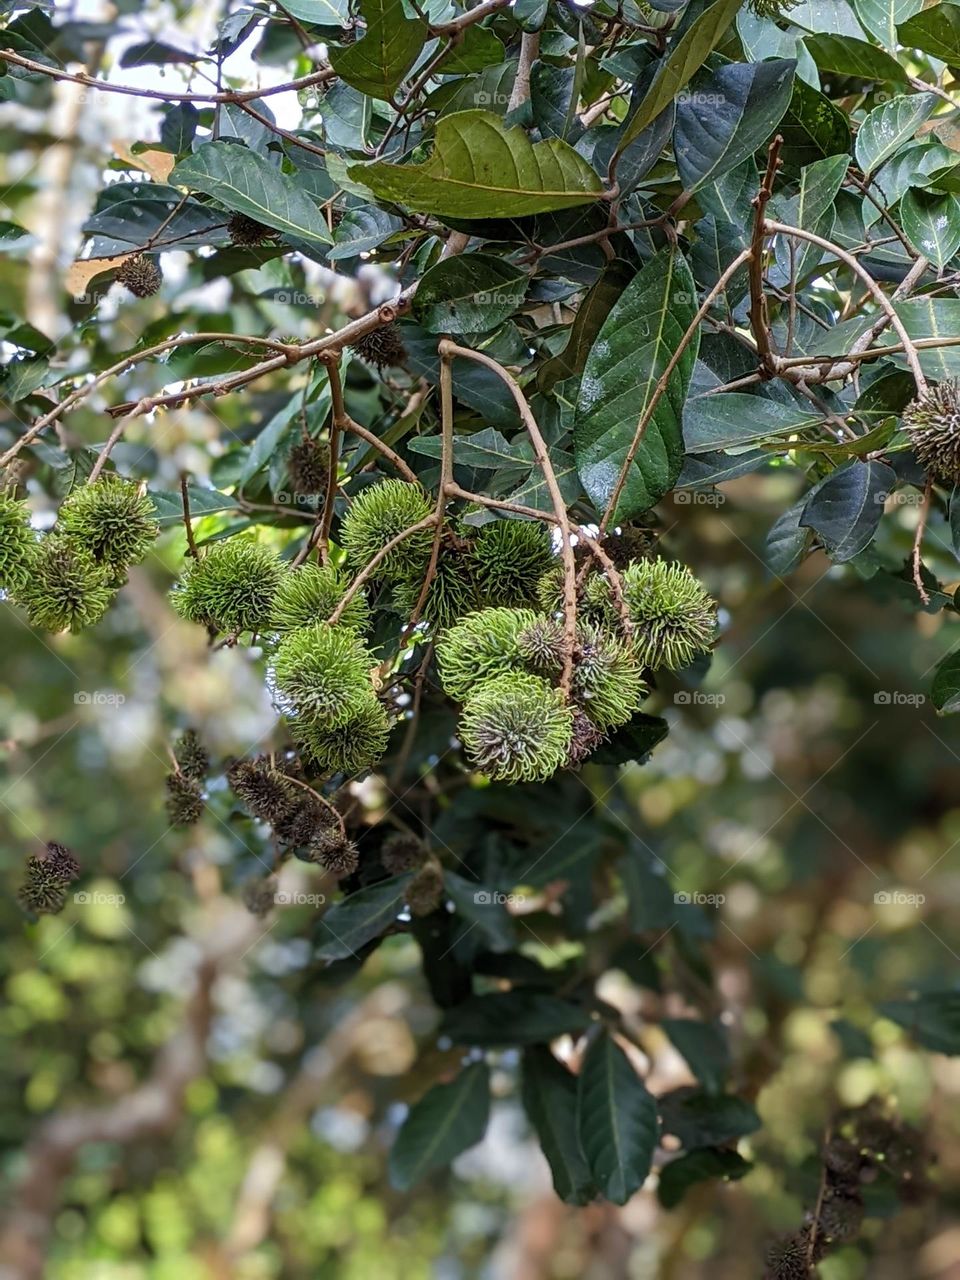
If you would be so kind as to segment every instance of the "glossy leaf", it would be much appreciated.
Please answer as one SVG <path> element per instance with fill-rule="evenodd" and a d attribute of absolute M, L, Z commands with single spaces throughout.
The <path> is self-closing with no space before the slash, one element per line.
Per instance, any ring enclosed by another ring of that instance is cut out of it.
<path fill-rule="evenodd" d="M 903 231 L 916 249 L 938 267 L 942 269 L 955 255 L 960 247 L 960 200 L 954 195 L 938 195 L 912 187 L 906 192 L 900 204 Z"/>
<path fill-rule="evenodd" d="M 880 1006 L 879 1012 L 905 1029 L 918 1044 L 935 1051 L 950 1055 L 960 1054 L 960 990 L 927 991 L 912 999 L 889 1001 Z"/>
<path fill-rule="evenodd" d="M 534 1046 L 524 1051 L 522 1071 L 522 1095 L 523 1105 L 550 1166 L 555 1191 L 566 1204 L 586 1205 L 596 1194 L 591 1172 L 581 1142 L 577 1122 L 577 1080 L 554 1056 L 546 1046 Z"/>
<path fill-rule="evenodd" d="M 937 711 L 945 714 L 960 711 L 960 649 L 951 653 L 941 661 L 935 670 L 931 687 L 931 700 Z"/>
<path fill-rule="evenodd" d="M 170 183 L 209 195 L 228 210 L 241 213 L 285 235 L 314 245 L 325 246 L 331 243 L 332 238 L 320 209 L 295 180 L 246 147 L 238 144 L 215 141 L 206 143 L 194 153 L 176 165 L 170 176 Z"/>
<path fill-rule="evenodd" d="M 580 1006 L 552 995 L 516 989 L 508 992 L 474 996 L 447 1013 L 441 1026 L 441 1032 L 457 1044 L 489 1047 L 546 1042 L 566 1033 L 574 1034 L 585 1031 L 591 1020 Z"/>
<path fill-rule="evenodd" d="M 902 43 L 898 35 L 897 27 L 922 8 L 924 0 L 854 0 L 854 7 L 861 23 L 867 32 L 872 35 L 890 52 L 895 52 Z"/>
<path fill-rule="evenodd" d="M 602 512 L 611 497 L 640 421 L 660 379 L 697 311 L 697 301 L 691 270 L 680 253 L 664 250 L 644 267 L 615 304 L 586 360 L 574 425 L 574 445 L 581 481 L 598 510 Z M 674 369 L 646 427 L 616 509 L 621 520 L 650 508 L 671 489 L 680 472 L 683 454 L 681 415 L 698 347 L 696 334 Z"/>
<path fill-rule="evenodd" d="M 736 1152 L 725 1148 L 704 1147 L 687 1153 L 671 1161 L 661 1169 L 657 1189 L 659 1202 L 667 1209 L 672 1209 L 681 1203 L 687 1191 L 694 1185 L 717 1178 L 725 1181 L 736 1181 L 750 1172 L 753 1166 Z"/>
<path fill-rule="evenodd" d="M 853 558 L 866 548 L 873 539 L 883 514 L 885 497 L 896 485 L 896 474 L 890 466 L 878 461 L 861 462 L 857 461 L 832 472 L 811 491 L 800 524 L 813 529 L 820 535 L 834 561 L 841 563 Z"/>
<path fill-rule="evenodd" d="M 458 1155 L 482 1140 L 488 1124 L 490 1107 L 490 1072 L 485 1063 L 478 1062 L 465 1067 L 451 1083 L 434 1085 L 410 1110 L 399 1132 L 389 1155 L 388 1167 L 391 1184 L 398 1190 L 407 1191 L 431 1171 L 447 1168 Z"/>
<path fill-rule="evenodd" d="M 510 317 L 522 303 L 530 278 L 527 272 L 492 254 L 472 253 L 439 262 L 423 276 L 414 299 L 414 315 L 427 332 L 457 334 L 489 331 Z"/>
<path fill-rule="evenodd" d="M 919 11 L 898 26 L 897 33 L 903 44 L 912 48 L 917 48 L 953 66 L 960 64 L 960 6 L 944 2 Z"/>
<path fill-rule="evenodd" d="M 822 414 L 755 396 L 732 392 L 719 395 L 702 396 L 688 401 L 683 410 L 683 436 L 687 453 L 703 453 L 758 441 L 802 430 L 822 421 Z"/>
<path fill-rule="evenodd" d="M 329 961 L 341 960 L 354 956 L 361 947 L 384 932 L 403 908 L 406 892 L 413 877 L 407 873 L 360 890 L 344 898 L 326 911 L 317 930 L 316 939 L 318 943 L 317 959 Z"/>
<path fill-rule="evenodd" d="M 914 137 L 920 125 L 932 115 L 940 100 L 931 92 L 899 96 L 873 109 L 867 116 L 858 130 L 855 147 L 856 160 L 865 174 L 873 173 L 906 142 Z"/>
<path fill-rule="evenodd" d="M 583 1061 L 578 1082 L 578 1121 L 581 1144 L 596 1184 L 606 1198 L 619 1205 L 625 1204 L 642 1185 L 648 1175 L 658 1138 L 657 1105 L 624 1052 L 607 1032 L 603 1032 L 591 1044 Z"/>
<path fill-rule="evenodd" d="M 504 218 L 567 208 L 597 200 L 601 190 L 600 179 L 589 165 L 566 143 L 556 138 L 533 143 L 521 127 L 505 127 L 500 118 L 488 111 L 474 110 L 443 117 L 438 121 L 433 155 L 421 165 L 380 162 L 349 167 L 350 176 L 369 187 L 377 197 L 441 217 L 476 218 Z"/>
<path fill-rule="evenodd" d="M 365 35 L 356 42 L 341 48 L 331 47 L 329 51 L 330 63 L 341 79 L 359 91 L 373 98 L 391 101 L 399 85 L 420 54 L 428 33 L 426 24 L 420 18 L 406 18 L 402 6 L 393 0 L 361 0 L 360 9 L 366 25 Z"/>
<path fill-rule="evenodd" d="M 820 69 L 862 79 L 881 82 L 908 83 L 907 73 L 895 58 L 865 41 L 846 35 L 820 34 L 805 37 L 805 44 Z"/>

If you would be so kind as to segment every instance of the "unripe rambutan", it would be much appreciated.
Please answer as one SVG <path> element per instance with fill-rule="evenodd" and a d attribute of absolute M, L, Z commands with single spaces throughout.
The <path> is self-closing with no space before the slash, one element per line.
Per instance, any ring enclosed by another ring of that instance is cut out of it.
<path fill-rule="evenodd" d="M 28 505 L 7 494 L 0 494 L 0 592 L 14 596 L 29 578 L 31 558 L 38 542 L 31 525 Z"/>
<path fill-rule="evenodd" d="M 279 646 L 273 661 L 272 675 L 280 703 L 300 720 L 309 720 L 321 727 L 331 728 L 350 720 L 371 695 L 370 671 L 375 661 L 353 629 L 333 627 L 323 621 L 287 634 Z"/>
<path fill-rule="evenodd" d="M 749 0 L 748 7 L 757 17 L 770 19 L 775 22 L 781 19 L 802 0 Z"/>
<path fill-rule="evenodd" d="M 438 909 L 443 902 L 445 889 L 442 868 L 435 862 L 429 862 L 419 872 L 407 889 L 407 904 L 412 915 L 419 917 L 427 916 Z"/>
<path fill-rule="evenodd" d="M 170 595 L 175 609 L 184 619 L 224 632 L 261 631 L 268 627 L 274 597 L 285 570 L 273 552 L 250 538 L 234 537 L 210 546 L 198 559 L 188 558 L 181 576 Z"/>
<path fill-rule="evenodd" d="M 435 571 L 418 618 L 439 631 L 446 630 L 471 611 L 477 609 L 480 602 L 475 582 L 472 576 L 469 556 L 459 549 L 444 547 L 440 552 Z M 397 583 L 392 601 L 394 609 L 404 618 L 411 617 L 421 595 L 424 578 L 423 572 Z"/>
<path fill-rule="evenodd" d="M 40 858 L 31 857 L 27 861 L 25 877 L 17 892 L 18 902 L 24 912 L 33 916 L 59 913 L 66 903 L 69 883 L 55 873 L 48 862 Z"/>
<path fill-rule="evenodd" d="M 329 827 L 317 833 L 309 848 L 310 860 L 318 863 L 340 879 L 353 874 L 359 865 L 359 852 L 354 842 L 350 840 L 336 827 Z"/>
<path fill-rule="evenodd" d="M 202 816 L 204 809 L 204 800 L 201 785 L 197 780 L 188 777 L 180 772 L 174 772 L 166 776 L 166 808 L 169 821 L 173 826 L 184 827 L 195 824 Z"/>
<path fill-rule="evenodd" d="M 34 625 L 53 632 L 68 630 L 77 632 L 98 622 L 103 616 L 114 597 L 115 589 L 104 566 L 98 565 L 88 550 L 62 535 L 54 533 L 42 539 L 32 553 L 29 576 L 17 592 L 17 601 L 26 608 L 30 622 Z"/>
<path fill-rule="evenodd" d="M 402 832 L 394 832 L 385 839 L 380 850 L 380 860 L 384 869 L 392 877 L 420 867 L 428 857 L 428 849 L 424 842 L 415 835 Z"/>
<path fill-rule="evenodd" d="M 640 665 L 628 645 L 588 624 L 579 628 L 575 650 L 572 692 L 575 699 L 600 730 L 608 731 L 627 722 L 639 707 L 648 690 L 642 679 Z"/>
<path fill-rule="evenodd" d="M 436 647 L 441 681 L 445 693 L 461 702 L 480 682 L 516 669 L 522 664 L 523 657 L 517 645 L 521 633 L 535 624 L 539 617 L 532 610 L 500 607 L 484 609 L 466 615 L 440 637 Z"/>
<path fill-rule="evenodd" d="M 230 215 L 227 225 L 227 230 L 233 244 L 239 247 L 256 247 L 278 237 L 279 232 L 242 213 L 236 212 Z"/>
<path fill-rule="evenodd" d="M 547 614 L 535 615 L 534 621 L 520 631 L 517 637 L 517 649 L 525 663 L 535 671 L 542 674 L 555 674 L 561 671 L 564 660 L 564 629 L 562 623 Z"/>
<path fill-rule="evenodd" d="M 331 460 L 329 445 L 310 437 L 305 437 L 292 447 L 287 458 L 287 469 L 291 485 L 295 493 L 306 495 L 320 495 L 325 493 L 328 483 Z"/>
<path fill-rule="evenodd" d="M 270 625 L 273 630 L 286 632 L 310 626 L 329 617 L 347 592 L 348 580 L 336 567 L 309 561 L 284 573 L 273 600 Z M 369 623 L 369 608 L 362 588 L 351 597 L 339 621 L 337 627 L 365 630 Z"/>
<path fill-rule="evenodd" d="M 352 501 L 341 526 L 341 540 L 351 563 L 359 571 L 398 534 L 422 520 L 431 513 L 432 505 L 424 491 L 417 486 L 401 480 L 388 478 L 362 490 Z M 374 577 L 396 581 L 424 572 L 429 562 L 434 532 L 428 527 L 402 540 L 377 567 Z"/>
<path fill-rule="evenodd" d="M 700 581 L 685 566 L 661 561 L 635 561 L 623 574 L 624 598 L 635 628 L 633 639 L 634 650 L 641 665 L 655 669 L 665 667 L 675 670 L 686 666 L 698 655 L 709 650 L 715 635 L 717 619 L 716 605 Z"/>
<path fill-rule="evenodd" d="M 573 724 L 573 710 L 564 703 L 560 692 L 539 677 L 519 672 L 509 672 L 484 681 L 466 699 L 457 731 L 472 763 L 483 773 L 495 780 L 509 782 L 544 781 L 565 764 L 570 747 Z"/>
<path fill-rule="evenodd" d="M 537 585 L 554 560 L 550 534 L 545 524 L 532 520 L 498 520 L 480 527 L 472 549 L 475 577 L 485 604 L 496 606 L 526 606 L 536 599 Z"/>
<path fill-rule="evenodd" d="M 206 777 L 210 764 L 209 754 L 201 742 L 195 730 L 187 728 L 174 744 L 172 750 L 180 772 L 186 777 L 198 781 Z"/>
<path fill-rule="evenodd" d="M 589 573 L 579 586 L 577 596 L 578 617 L 583 621 L 606 626 L 616 626 L 618 616 L 609 582 L 603 574 L 595 571 Z M 537 596 L 541 607 L 546 613 L 555 614 L 561 612 L 564 604 L 564 570 L 562 564 L 557 563 L 542 575 L 537 585 Z"/>
<path fill-rule="evenodd" d="M 111 473 L 103 475 L 93 483 L 77 486 L 63 503 L 58 514 L 57 530 L 90 552 L 96 562 L 107 567 L 115 578 L 123 578 L 128 566 L 142 562 L 159 534 L 159 527 L 155 519 L 156 510 L 152 501 L 141 492 L 138 484 Z"/>
<path fill-rule="evenodd" d="M 348 344 L 363 361 L 381 370 L 386 367 L 402 365 L 408 355 L 401 337 L 399 327 L 394 324 L 387 324 L 376 329 Z"/>
<path fill-rule="evenodd" d="M 918 460 L 927 473 L 942 484 L 952 487 L 960 484 L 960 379 L 950 379 L 938 383 L 928 388 L 925 394 L 907 406 L 902 415 L 903 426 L 909 436 Z"/>
<path fill-rule="evenodd" d="M 137 298 L 143 298 L 157 294 L 163 282 L 163 275 L 160 267 L 154 259 L 142 253 L 136 253 L 125 259 L 118 268 L 115 277 L 116 281 L 123 285 Z"/>
<path fill-rule="evenodd" d="M 331 728 L 306 719 L 297 718 L 291 721 L 290 728 L 317 772 L 325 775 L 342 774 L 350 776 L 360 773 L 373 766 L 385 752 L 391 728 L 391 723 L 386 711 L 370 688 L 366 697 L 350 720 Z"/>

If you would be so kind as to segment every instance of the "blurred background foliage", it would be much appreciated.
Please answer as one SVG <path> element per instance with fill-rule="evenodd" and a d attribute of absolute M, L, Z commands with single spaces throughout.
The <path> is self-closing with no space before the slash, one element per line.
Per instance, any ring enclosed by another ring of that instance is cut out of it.
<path fill-rule="evenodd" d="M 886 1000 L 957 985 L 960 730 L 925 701 L 930 671 L 955 644 L 951 615 L 916 613 L 905 594 L 813 555 L 786 584 L 765 572 L 761 549 L 771 522 L 795 497 L 792 472 L 775 468 L 662 510 L 663 548 L 694 566 L 721 604 L 724 635 L 702 686 L 663 682 L 646 709 L 669 719 L 673 731 L 648 762 L 614 775 L 600 766 L 494 802 L 506 828 L 521 809 L 529 829 L 573 826 L 564 846 L 600 849 L 565 906 L 592 926 L 571 943 L 547 894 L 530 920 L 518 917 L 523 952 L 550 969 L 595 951 L 600 993 L 636 1032 L 657 1094 L 694 1079 L 659 1022 L 703 1006 L 707 961 L 733 1047 L 732 1085 L 755 1104 L 763 1125 L 737 1148 L 754 1165 L 740 1183 L 697 1186 L 672 1215 L 646 1190 L 623 1208 L 561 1205 L 519 1105 L 515 1052 L 493 1055 L 495 1107 L 485 1142 L 408 1195 L 389 1188 L 385 1156 L 407 1106 L 458 1059 L 435 1034 L 438 1016 L 411 936 L 389 937 L 358 972 L 326 972 L 311 963 L 317 897 L 332 890 L 316 868 L 289 864 L 282 883 L 295 900 L 263 923 L 243 911 L 238 888 L 268 853 L 263 830 L 237 815 L 226 790 L 214 791 L 203 824 L 186 834 L 170 830 L 162 805 L 169 739 L 189 723 L 220 759 L 249 752 L 276 727 L 254 654 L 234 648 L 211 653 L 198 630 L 176 620 L 165 595 L 185 551 L 180 527 L 169 529 L 98 628 L 80 636 L 41 636 L 0 603 L 0 875 L 2 1167 L 10 1187 L 21 1176 L 42 1120 L 65 1111 L 115 1107 L 155 1075 L 166 1045 L 189 1067 L 180 1102 L 151 1139 L 86 1142 L 58 1191 L 47 1274 L 53 1280 L 266 1280 L 472 1278 L 754 1280 L 770 1238 L 794 1230 L 816 1193 L 821 1138 L 835 1108 L 889 1098 L 936 1152 L 935 1195 L 885 1220 L 878 1204 L 860 1242 L 837 1249 L 820 1266 L 826 1280 L 960 1277 L 960 1060 L 926 1052 L 876 1009 Z M 162 299 L 72 302 L 62 283 L 111 148 L 121 169 L 152 118 L 147 103 L 37 84 L 3 135 L 0 180 L 13 214 L 38 236 L 0 275 L 0 310 L 54 334 L 77 324 L 92 365 L 181 328 L 311 336 L 380 300 L 381 279 L 364 269 L 351 281 L 271 258 L 211 283 L 205 256 L 167 253 Z M 289 396 L 287 380 L 136 424 L 112 456 L 170 491 L 181 468 L 227 486 L 245 447 Z M 50 839 L 76 850 L 84 874 L 63 914 L 27 925 L 14 899 L 25 857 Z M 370 824 L 403 810 L 432 748 L 423 745 L 394 793 L 376 780 L 354 788 Z M 405 399 L 354 365 L 349 380 L 351 412 L 370 425 Z M 175 21 L 188 36 L 210 35 L 203 5 L 151 5 L 142 18 L 154 35 Z M 469 846 L 482 793 L 447 804 L 437 829 L 453 848 Z M 70 417 L 63 444 L 88 446 L 105 438 L 103 412 L 88 402 Z M 180 356 L 183 378 L 241 366 L 238 352 L 223 348 Z M 906 506 L 883 522 L 881 553 L 905 557 L 915 516 Z M 957 564 L 936 513 L 930 523 L 931 566 L 954 589 Z M 140 365 L 123 386 L 132 399 L 170 383 L 170 366 Z M 723 896 L 720 906 L 677 907 L 675 893 Z M 194 1027 L 209 1050 L 195 1062 L 179 1040 Z M 436 742 L 450 729 L 428 688 L 425 715 L 436 713 Z M 197 534 L 214 537 L 226 522 L 211 516 Z M 296 527 L 296 516 L 276 512 L 278 529 Z M 291 50 L 276 50 L 278 80 Z M 884 902 L 879 892 L 923 901 Z"/>

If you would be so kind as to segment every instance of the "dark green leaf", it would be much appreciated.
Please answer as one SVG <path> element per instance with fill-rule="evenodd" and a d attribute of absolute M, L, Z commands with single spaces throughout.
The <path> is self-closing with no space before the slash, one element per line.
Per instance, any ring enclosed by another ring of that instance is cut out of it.
<path fill-rule="evenodd" d="M 553 1055 L 546 1046 L 533 1046 L 524 1051 L 522 1074 L 522 1098 L 525 1111 L 534 1128 L 552 1173 L 554 1189 L 566 1204 L 586 1205 L 596 1195 L 593 1180 L 581 1145 L 577 1123 L 577 1080 Z"/>
<path fill-rule="evenodd" d="M 527 272 L 492 254 L 472 253 L 439 262 L 423 276 L 414 299 L 414 315 L 427 332 L 441 334 L 481 333 L 495 328 L 512 315 L 522 303 L 530 278 Z"/>
<path fill-rule="evenodd" d="M 943 659 L 934 672 L 931 690 L 931 699 L 938 712 L 949 713 L 960 711 L 960 650 L 956 650 Z"/>
<path fill-rule="evenodd" d="M 395 91 L 420 54 L 427 36 L 427 26 L 421 19 L 406 17 L 402 6 L 393 0 L 361 0 L 360 8 L 367 29 L 360 40 L 341 48 L 332 47 L 329 52 L 330 63 L 341 79 L 364 94 L 377 99 L 392 101 Z"/>
<path fill-rule="evenodd" d="M 734 1151 L 722 1148 L 707 1147 L 692 1151 L 670 1162 L 661 1169 L 658 1184 L 658 1198 L 665 1209 L 673 1209 L 680 1203 L 691 1186 L 716 1178 L 726 1181 L 735 1181 L 745 1176 L 754 1167 Z"/>
<path fill-rule="evenodd" d="M 913 139 L 920 125 L 930 117 L 938 105 L 938 98 L 933 93 L 920 93 L 900 96 L 875 108 L 869 113 L 857 132 L 855 151 L 857 161 L 864 173 L 869 174 L 876 170 L 906 142 Z"/>
<path fill-rule="evenodd" d="M 680 1088 L 660 1098 L 660 1111 L 664 1133 L 675 1135 L 687 1150 L 723 1144 L 748 1135 L 760 1128 L 760 1119 L 752 1106 L 744 1100 L 732 1095 L 715 1095 L 693 1088 Z"/>
<path fill-rule="evenodd" d="M 310 244 L 327 246 L 332 238 L 319 208 L 291 176 L 282 173 L 269 162 L 242 145 L 217 141 L 206 143 L 175 167 L 170 178 L 173 184 L 205 193 L 230 210 L 242 213 L 286 235 Z"/>
<path fill-rule="evenodd" d="M 878 461 L 856 461 L 834 471 L 818 484 L 809 495 L 800 524 L 818 532 L 835 562 L 842 563 L 851 559 L 865 549 L 871 542 L 883 515 L 885 497 L 896 485 L 896 474 L 891 467 Z"/>
<path fill-rule="evenodd" d="M 581 384 L 574 429 L 574 440 L 578 469 L 585 488 L 598 510 L 603 511 L 613 494 L 623 463 L 654 390 L 697 311 L 696 293 L 689 267 L 680 252 L 664 250 L 643 268 L 612 309 L 588 357 Z M 697 352 L 699 335 L 695 335 L 676 365 L 646 427 L 616 508 L 621 520 L 649 509 L 672 488 L 679 474 L 683 456 L 681 414 Z"/>
<path fill-rule="evenodd" d="M 905 1029 L 917 1043 L 928 1049 L 950 1055 L 960 1054 L 960 991 L 946 990 L 922 993 L 913 999 L 890 1001 L 880 1005 L 880 1013 Z"/>
<path fill-rule="evenodd" d="M 565 1033 L 576 1034 L 585 1030 L 591 1019 L 581 1007 L 549 994 L 520 990 L 472 997 L 446 1015 L 439 1031 L 458 1044 L 494 1047 L 547 1042 Z"/>
<path fill-rule="evenodd" d="M 797 406 L 790 406 L 756 396 L 733 392 L 719 395 L 702 396 L 687 401 L 683 411 L 683 437 L 687 453 L 704 453 L 742 444 L 751 443 L 803 430 L 822 420 L 822 415 Z"/>
<path fill-rule="evenodd" d="M 907 73 L 891 55 L 864 41 L 851 36 L 825 33 L 805 37 L 805 44 L 820 69 L 872 81 L 908 83 Z"/>
<path fill-rule="evenodd" d="M 900 203 L 900 210 L 903 230 L 915 249 L 942 270 L 953 257 L 960 246 L 960 200 L 954 195 L 937 195 L 912 187 L 905 194 Z"/>
<path fill-rule="evenodd" d="M 355 892 L 328 909 L 319 925 L 316 937 L 318 944 L 316 955 L 319 960 L 332 961 L 346 959 L 392 924 L 403 907 L 407 889 L 413 877 L 407 873 Z"/>
<path fill-rule="evenodd" d="M 431 1171 L 448 1167 L 457 1156 L 482 1140 L 488 1124 L 490 1105 L 490 1071 L 484 1062 L 476 1062 L 464 1068 L 452 1083 L 434 1085 L 410 1110 L 390 1151 L 388 1167 L 391 1184 L 400 1191 L 407 1191 Z"/>
<path fill-rule="evenodd" d="M 657 1109 L 656 1101 L 634 1070 L 627 1056 L 605 1030 L 591 1044 L 584 1059 L 578 1081 L 578 1122 L 581 1144 L 596 1184 L 604 1196 L 615 1204 L 624 1205 L 642 1185 L 648 1175 L 658 1138 Z"/>
<path fill-rule="evenodd" d="M 684 1058 L 696 1077 L 709 1092 L 720 1092 L 724 1087 L 730 1070 L 730 1053 L 726 1034 L 721 1025 L 714 1022 L 703 1022 L 689 1018 L 661 1020 L 661 1027 Z"/>
<path fill-rule="evenodd" d="M 613 306 L 635 274 L 635 267 L 619 258 L 610 263 L 580 303 L 563 351 L 541 365 L 538 377 L 538 385 L 542 391 L 549 392 L 557 382 L 581 374 L 591 348 Z"/>
<path fill-rule="evenodd" d="M 786 168 L 796 171 L 818 160 L 841 153 L 849 153 L 851 134 L 846 116 L 826 97 L 800 79 L 795 77 L 792 98 L 778 130 L 785 140 L 781 152 Z"/>
<path fill-rule="evenodd" d="M 507 951 L 517 943 L 513 922 L 506 908 L 503 894 L 489 886 L 465 878 L 451 871 L 445 871 L 444 880 L 447 891 L 459 915 L 468 922 L 468 926 L 477 928 L 486 938 L 489 949 L 496 952 Z"/>
<path fill-rule="evenodd" d="M 191 516 L 196 517 L 235 509 L 236 504 L 235 497 L 215 490 L 201 488 L 190 484 L 188 488 Z M 180 492 L 168 492 L 150 489 L 149 496 L 156 507 L 158 523 L 162 526 L 172 526 L 181 524 L 183 519 L 182 498 Z"/>
<path fill-rule="evenodd" d="M 960 65 L 960 7 L 950 3 L 939 3 L 918 12 L 899 25 L 897 29 L 899 39 L 908 47 L 917 48 L 953 66 Z"/>
<path fill-rule="evenodd" d="M 521 127 L 506 128 L 500 118 L 489 111 L 473 110 L 442 117 L 437 124 L 433 155 L 421 165 L 381 163 L 350 166 L 348 175 L 369 187 L 377 197 L 442 217 L 471 219 L 516 217 L 590 203 L 598 198 L 602 186 L 595 172 L 566 142 L 550 138 L 534 144 Z"/>

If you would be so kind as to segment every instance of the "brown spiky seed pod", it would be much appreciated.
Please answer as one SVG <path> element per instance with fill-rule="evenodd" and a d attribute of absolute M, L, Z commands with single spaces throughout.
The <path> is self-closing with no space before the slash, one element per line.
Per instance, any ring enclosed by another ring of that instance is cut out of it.
<path fill-rule="evenodd" d="M 350 840 L 336 827 L 330 827 L 316 835 L 310 846 L 311 861 L 319 863 L 324 869 L 341 878 L 351 875 L 359 866 L 359 854 L 356 845 Z"/>
<path fill-rule="evenodd" d="M 275 876 L 270 875 L 248 881 L 244 884 L 242 894 L 244 904 L 251 914 L 262 918 L 272 910 L 275 904 L 278 882 Z"/>
<path fill-rule="evenodd" d="M 178 827 L 186 827 L 194 824 L 201 818 L 204 808 L 203 792 L 199 783 L 179 772 L 173 772 L 166 777 L 166 810 L 171 825 Z"/>
<path fill-rule="evenodd" d="M 437 863 L 432 862 L 425 865 L 407 889 L 407 904 L 413 916 L 422 917 L 432 914 L 441 904 L 444 896 L 444 885 L 442 869 Z"/>
<path fill-rule="evenodd" d="M 361 359 L 381 370 L 386 367 L 401 365 L 406 358 L 407 352 L 401 338 L 398 326 L 393 323 L 376 329 L 349 344 Z"/>
<path fill-rule="evenodd" d="M 288 456 L 287 465 L 291 486 L 296 494 L 311 495 L 323 494 L 326 490 L 328 481 L 330 464 L 330 450 L 328 444 L 316 440 L 311 437 L 305 437 L 292 447 Z"/>
<path fill-rule="evenodd" d="M 310 845 L 328 821 L 327 815 L 321 806 L 306 793 L 298 788 L 297 793 L 291 796 L 291 809 L 274 823 L 274 831 L 280 841 L 288 846 L 301 847 Z"/>
<path fill-rule="evenodd" d="M 122 262 L 116 273 L 116 280 L 127 288 L 130 293 L 139 298 L 149 297 L 157 293 L 163 282 L 162 272 L 158 264 L 151 258 L 143 254 L 134 254 Z"/>
<path fill-rule="evenodd" d="M 64 882 L 69 883 L 78 879 L 81 873 L 81 868 L 79 862 L 70 850 L 64 845 L 54 842 L 47 842 L 45 854 L 39 855 L 41 860 L 46 862 L 50 873 Z"/>
<path fill-rule="evenodd" d="M 387 837 L 381 848 L 380 859 L 383 867 L 392 877 L 420 867 L 426 859 L 428 851 L 425 843 L 412 833 L 396 832 Z"/>
<path fill-rule="evenodd" d="M 239 761 L 231 766 L 227 773 L 227 779 L 231 788 L 253 816 L 274 826 L 288 817 L 294 807 L 293 787 L 263 756 L 253 760 Z"/>
<path fill-rule="evenodd" d="M 821 1206 L 817 1224 L 819 1234 L 828 1242 L 838 1244 L 854 1240 L 859 1234 L 863 1223 L 864 1213 L 864 1204 L 859 1195 L 847 1195 L 842 1192 L 828 1192 Z"/>
<path fill-rule="evenodd" d="M 227 224 L 228 233 L 233 244 L 239 247 L 257 247 L 278 237 L 279 232 L 242 213 L 233 213 Z"/>
<path fill-rule="evenodd" d="M 568 752 L 567 767 L 576 768 L 604 741 L 605 736 L 582 710 L 576 708 L 574 715 L 572 733 Z"/>
<path fill-rule="evenodd" d="M 907 406 L 903 414 L 903 427 L 909 436 L 918 460 L 926 472 L 936 480 L 951 487 L 960 483 L 960 379 L 949 379 L 929 387 L 924 394 Z"/>
<path fill-rule="evenodd" d="M 771 1248 L 767 1255 L 764 1280 L 806 1280 L 812 1273 L 810 1262 L 810 1237 L 806 1229 L 779 1242 Z M 814 1247 L 814 1261 L 822 1254 L 822 1249 Z"/>
<path fill-rule="evenodd" d="M 206 777 L 210 764 L 209 754 L 193 729 L 188 729 L 174 742 L 173 753 L 180 771 L 185 777 L 198 781 Z"/>

